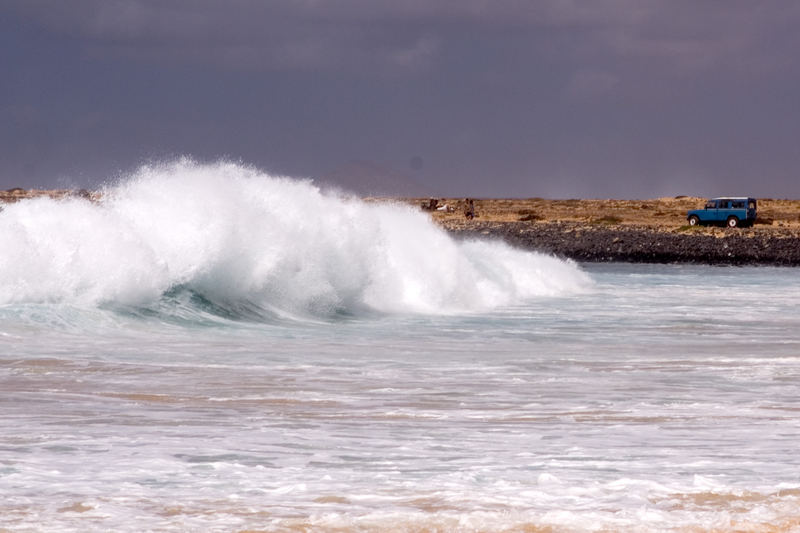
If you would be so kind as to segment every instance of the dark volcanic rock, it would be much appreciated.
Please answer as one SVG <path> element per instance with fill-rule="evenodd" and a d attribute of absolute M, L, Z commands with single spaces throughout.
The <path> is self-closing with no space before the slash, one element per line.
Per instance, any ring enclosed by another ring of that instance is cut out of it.
<path fill-rule="evenodd" d="M 736 229 L 725 230 L 721 236 L 691 231 L 681 232 L 658 231 L 648 227 L 619 226 L 613 227 L 575 223 L 476 222 L 467 227 L 447 228 L 452 235 L 462 237 L 499 238 L 517 247 L 544 252 L 580 261 L 593 262 L 620 261 L 625 262 L 676 263 L 674 262 L 734 265 L 758 264 L 795 266 L 800 265 L 800 237 L 794 234 L 754 233 Z"/>

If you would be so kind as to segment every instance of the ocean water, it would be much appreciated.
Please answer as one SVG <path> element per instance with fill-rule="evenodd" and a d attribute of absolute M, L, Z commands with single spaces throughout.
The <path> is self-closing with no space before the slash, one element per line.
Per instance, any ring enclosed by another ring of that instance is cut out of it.
<path fill-rule="evenodd" d="M 800 531 L 800 270 L 787 268 L 604 264 L 581 265 L 487 241 L 455 242 L 416 211 L 398 205 L 373 204 L 317 190 L 312 183 L 270 176 L 229 162 L 205 165 L 185 160 L 145 168 L 105 191 L 101 202 L 33 200 L 5 206 L 0 222 L 0 531 Z"/>

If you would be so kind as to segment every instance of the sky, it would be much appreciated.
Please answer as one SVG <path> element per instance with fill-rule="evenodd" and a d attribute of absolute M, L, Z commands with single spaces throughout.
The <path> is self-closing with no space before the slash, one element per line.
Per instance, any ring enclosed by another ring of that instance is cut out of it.
<path fill-rule="evenodd" d="M 269 173 L 337 183 L 356 192 L 479 197 L 615 198 L 733 195 L 800 199 L 800 1 L 783 0 L 0 0 L 0 188 L 95 188 L 129 174 L 139 166 L 187 156 L 202 162 L 223 159 L 254 166 Z"/>

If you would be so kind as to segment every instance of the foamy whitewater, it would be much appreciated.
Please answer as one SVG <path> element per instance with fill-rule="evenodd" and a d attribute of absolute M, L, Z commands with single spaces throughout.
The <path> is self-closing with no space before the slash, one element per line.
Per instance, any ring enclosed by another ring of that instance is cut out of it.
<path fill-rule="evenodd" d="M 421 214 L 407 207 L 374 205 L 322 193 L 309 183 L 266 176 L 252 169 L 226 163 L 203 166 L 184 159 L 172 165 L 144 168 L 124 184 L 104 192 L 104 201 L 38 199 L 8 206 L 0 221 L 0 280 L 0 304 L 46 303 L 91 306 L 148 305 L 161 300 L 167 291 L 190 290 L 217 303 L 272 313 L 324 317 L 339 313 L 357 313 L 362 311 L 442 313 L 492 308 L 534 296 L 563 293 L 584 284 L 586 279 L 577 269 L 545 256 L 523 253 L 496 243 L 456 243 Z"/>
<path fill-rule="evenodd" d="M 322 191 L 309 182 L 275 177 L 232 163 L 202 164 L 182 160 L 144 168 L 103 192 L 102 201 L 40 199 L 5 205 L 0 217 L 0 530 L 34 531 L 800 531 L 800 409 L 800 287 L 797 269 L 615 264 L 581 265 L 487 241 L 455 241 L 410 207 L 360 200 Z"/>

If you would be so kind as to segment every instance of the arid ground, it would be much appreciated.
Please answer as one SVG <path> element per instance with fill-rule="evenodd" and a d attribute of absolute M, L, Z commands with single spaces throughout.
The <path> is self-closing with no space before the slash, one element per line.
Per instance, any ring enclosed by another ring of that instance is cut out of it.
<path fill-rule="evenodd" d="M 18 187 L 6 190 L 0 190 L 0 203 L 11 203 L 25 199 L 29 199 L 41 197 L 48 197 L 58 199 L 72 197 L 79 197 L 96 199 L 100 197 L 97 193 L 88 191 L 84 189 L 76 190 L 53 190 L 23 189 Z"/>
<path fill-rule="evenodd" d="M 474 199 L 476 222 L 523 222 L 540 223 L 567 222 L 610 227 L 619 226 L 638 226 L 660 231 L 686 231 L 687 221 L 686 216 L 687 210 L 703 208 L 706 198 L 681 196 L 674 198 L 664 198 L 641 200 L 579 199 L 553 200 L 537 198 L 523 199 Z M 758 199 L 758 218 L 753 228 L 743 228 L 747 231 L 774 231 L 780 228 L 800 230 L 800 200 Z M 431 211 L 433 219 L 444 227 L 453 229 L 468 226 L 470 222 L 464 216 L 465 199 L 437 199 L 439 205 L 451 207 L 453 211 Z M 724 228 L 698 227 L 690 230 L 710 234 L 728 231 Z M 417 205 L 428 204 L 429 199 L 411 199 L 407 202 Z"/>
<path fill-rule="evenodd" d="M 524 199 L 474 199 L 475 219 L 465 218 L 466 199 L 435 199 L 438 205 L 447 209 L 429 211 L 434 221 L 456 236 L 500 238 L 514 245 L 583 261 L 676 262 L 727 264 L 800 265 L 800 200 L 759 199 L 757 222 L 751 227 L 689 226 L 686 217 L 687 210 L 703 208 L 706 198 L 680 196 L 645 200 L 582 199 L 550 200 L 538 198 Z M 431 199 L 406 199 L 405 201 L 427 211 Z"/>

